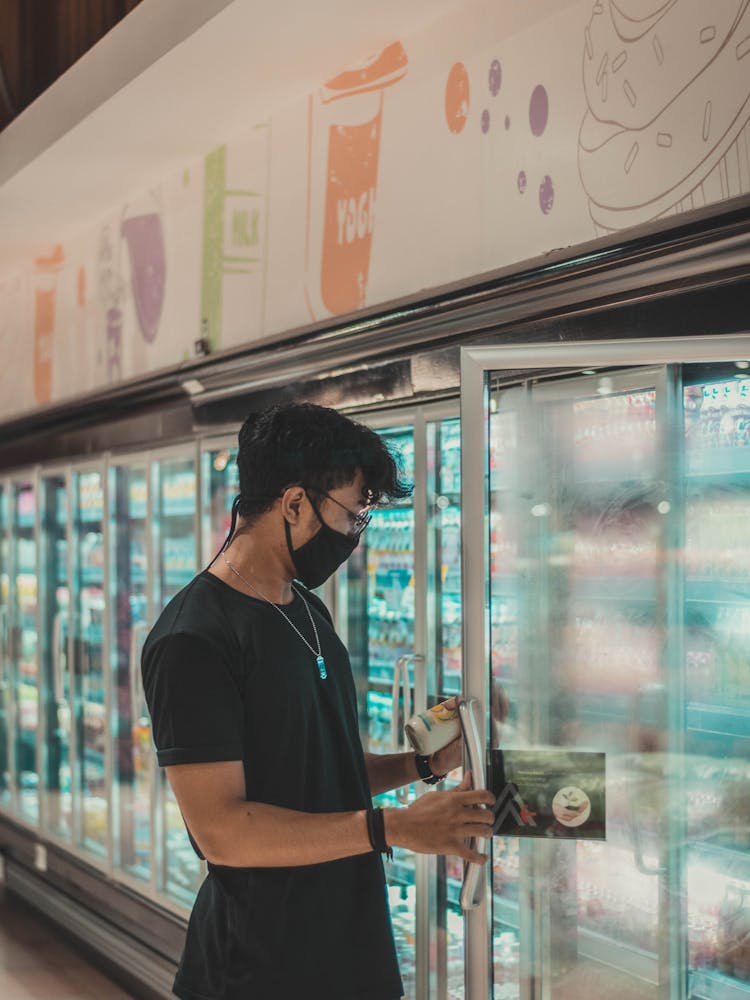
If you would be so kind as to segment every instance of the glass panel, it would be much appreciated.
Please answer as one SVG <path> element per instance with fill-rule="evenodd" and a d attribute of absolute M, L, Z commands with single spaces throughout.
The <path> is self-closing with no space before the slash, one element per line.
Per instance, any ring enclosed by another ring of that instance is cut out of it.
<path fill-rule="evenodd" d="M 204 548 L 203 563 L 208 564 L 216 555 L 223 544 L 228 533 L 231 522 L 231 509 L 234 498 L 239 492 L 239 473 L 236 462 L 237 449 L 208 449 L 202 453 L 202 506 L 201 529 Z"/>
<path fill-rule="evenodd" d="M 657 429 L 657 377 L 614 375 L 520 388 L 499 388 L 492 393 L 490 470 L 491 648 L 489 703 L 492 708 L 492 740 L 495 747 L 588 749 L 608 753 L 607 842 L 573 840 L 575 831 L 555 820 L 539 839 L 493 838 L 493 955 L 495 1000 L 521 997 L 526 977 L 543 979 L 549 1000 L 573 997 L 588 1000 L 601 997 L 604 968 L 609 995 L 640 1000 L 659 997 L 660 960 L 668 951 L 672 909 L 662 868 L 670 800 L 662 753 L 667 750 L 663 658 L 665 651 L 665 515 L 672 509 L 665 499 L 665 444 Z"/>
<path fill-rule="evenodd" d="M 67 482 L 64 475 L 51 475 L 42 479 L 40 502 L 40 653 L 45 711 L 44 768 L 45 824 L 49 833 L 72 842 L 71 749 L 71 710 L 70 673 L 68 667 L 69 605 L 67 529 L 68 525 L 68 497 Z"/>
<path fill-rule="evenodd" d="M 362 742 L 365 752 L 392 753 L 391 738 L 392 689 L 395 663 L 400 656 L 414 654 L 414 514 L 412 501 L 408 499 L 376 511 L 358 546 L 339 574 L 340 588 L 345 591 L 338 604 L 345 614 L 342 630 L 349 652 L 358 694 Z M 393 862 L 385 866 L 394 930 L 406 995 L 413 996 L 416 919 L 414 854 L 396 847 Z M 414 437 L 412 428 L 383 430 L 382 436 L 401 460 L 405 476 L 412 483 L 414 474 Z M 394 791 L 375 798 L 375 804 L 385 807 L 399 804 Z M 410 665 L 409 676 L 413 685 L 413 669 Z"/>
<path fill-rule="evenodd" d="M 115 709 L 113 772 L 113 822 L 114 866 L 133 877 L 147 883 L 151 874 L 151 815 L 153 756 L 150 722 L 143 696 L 140 669 L 140 651 L 148 629 L 147 563 L 148 541 L 148 510 L 147 467 L 142 465 L 112 467 L 109 472 L 110 565 L 110 666 Z"/>
<path fill-rule="evenodd" d="M 36 515 L 36 495 L 32 482 L 13 485 L 12 563 L 15 582 L 11 595 L 10 617 L 11 675 L 14 679 L 15 697 L 15 726 L 14 759 L 18 811 L 22 818 L 36 825 L 39 821 L 39 797 L 37 759 L 37 734 L 39 719 L 39 701 L 37 647 L 37 583 L 35 523 Z"/>
<path fill-rule="evenodd" d="M 152 493 L 154 510 L 153 527 L 155 542 L 154 605 L 157 616 L 170 599 L 191 581 L 197 570 L 196 512 L 197 496 L 196 467 L 192 458 L 179 457 L 160 460 L 153 465 Z M 159 790 L 161 842 L 159 846 L 159 889 L 172 900 L 186 907 L 191 907 L 201 879 L 200 862 L 190 843 L 179 808 L 163 769 L 158 769 Z"/>
<path fill-rule="evenodd" d="M 0 483 L 0 809 L 11 809 L 12 797 L 10 766 L 11 731 L 10 720 L 11 710 L 9 628 L 10 555 L 9 540 L 9 507 L 8 488 L 5 483 Z"/>
<path fill-rule="evenodd" d="M 73 659 L 76 750 L 76 778 L 78 790 L 75 843 L 100 860 L 107 856 L 108 794 L 106 759 L 108 731 L 106 716 L 104 654 L 103 646 L 105 605 L 104 588 L 103 495 L 102 474 L 98 471 L 75 473 L 73 477 L 73 590 L 74 600 L 73 627 Z"/>
<path fill-rule="evenodd" d="M 744 373 L 746 362 L 735 365 L 686 369 L 684 382 L 685 502 L 684 592 L 687 774 L 687 937 L 690 997 L 716 998 L 750 996 L 750 382 Z"/>

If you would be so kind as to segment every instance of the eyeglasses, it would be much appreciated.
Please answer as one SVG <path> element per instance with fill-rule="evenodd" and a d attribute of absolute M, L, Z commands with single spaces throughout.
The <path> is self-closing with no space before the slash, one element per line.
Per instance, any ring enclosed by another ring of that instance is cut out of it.
<path fill-rule="evenodd" d="M 366 506 L 356 513 L 326 492 L 314 487 L 303 487 L 307 490 L 310 490 L 328 499 L 346 511 L 349 516 L 352 527 L 349 533 L 352 537 L 358 538 L 363 532 L 369 524 L 372 518 L 371 505 Z"/>

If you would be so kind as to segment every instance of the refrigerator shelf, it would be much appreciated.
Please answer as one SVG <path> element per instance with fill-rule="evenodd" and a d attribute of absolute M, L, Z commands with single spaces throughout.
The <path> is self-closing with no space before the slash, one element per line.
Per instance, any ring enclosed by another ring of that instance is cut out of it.
<path fill-rule="evenodd" d="M 654 603 L 657 598 L 658 582 L 654 577 L 628 576 L 599 576 L 593 575 L 577 575 L 572 578 L 570 591 L 572 599 L 581 599 L 625 603 Z"/>
<path fill-rule="evenodd" d="M 686 456 L 686 474 L 692 480 L 698 481 L 710 477 L 721 477 L 726 483 L 726 479 L 736 479 L 739 485 L 747 485 L 750 478 L 750 447 L 725 446 L 711 449 L 704 449 L 692 451 L 688 448 Z"/>
<path fill-rule="evenodd" d="M 743 982 L 725 975 L 717 970 L 701 968 L 697 970 L 690 970 L 688 984 L 688 1000 L 747 1000 L 750 995 L 750 981 Z"/>
<path fill-rule="evenodd" d="M 687 729 L 710 734 L 750 739 L 750 710 L 741 708 L 736 705 L 731 708 L 700 703 L 689 703 L 686 707 Z"/>
<path fill-rule="evenodd" d="M 735 604 L 745 607 L 750 601 L 750 579 L 739 579 L 735 580 L 711 578 L 688 578 L 685 582 L 685 600 L 693 603 L 716 604 Z"/>

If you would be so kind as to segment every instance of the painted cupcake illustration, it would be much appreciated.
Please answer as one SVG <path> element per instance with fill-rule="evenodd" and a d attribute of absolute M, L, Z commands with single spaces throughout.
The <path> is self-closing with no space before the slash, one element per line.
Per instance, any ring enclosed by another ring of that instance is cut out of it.
<path fill-rule="evenodd" d="M 579 174 L 589 199 L 592 220 L 601 234 L 750 192 L 750 0 L 597 0 L 584 34 L 583 79 L 588 107 L 579 134 Z"/>

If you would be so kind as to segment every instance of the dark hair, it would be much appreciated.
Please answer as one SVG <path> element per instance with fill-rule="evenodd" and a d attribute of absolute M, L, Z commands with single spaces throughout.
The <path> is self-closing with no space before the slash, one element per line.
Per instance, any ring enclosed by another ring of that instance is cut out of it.
<path fill-rule="evenodd" d="M 412 486 L 404 480 L 399 458 L 393 455 L 383 440 L 377 433 L 330 408 L 307 403 L 278 405 L 247 417 L 239 433 L 238 465 L 240 492 L 237 502 L 237 513 L 244 518 L 250 518 L 271 509 L 274 501 L 288 486 L 297 484 L 326 491 L 352 483 L 358 469 L 362 470 L 365 492 L 373 503 L 404 498 L 411 494 Z"/>

